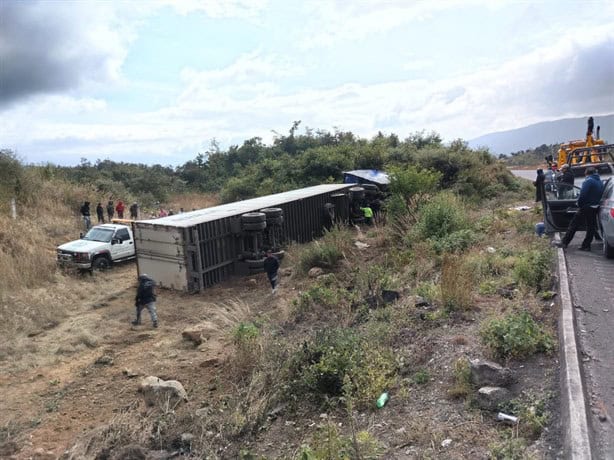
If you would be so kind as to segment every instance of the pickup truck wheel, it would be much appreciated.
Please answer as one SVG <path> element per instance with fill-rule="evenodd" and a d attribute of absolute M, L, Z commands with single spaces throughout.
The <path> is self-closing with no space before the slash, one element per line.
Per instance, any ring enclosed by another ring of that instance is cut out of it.
<path fill-rule="evenodd" d="M 93 260 L 92 268 L 95 270 L 99 270 L 102 271 L 106 270 L 110 268 L 111 264 L 108 258 L 104 256 L 101 256 Z"/>

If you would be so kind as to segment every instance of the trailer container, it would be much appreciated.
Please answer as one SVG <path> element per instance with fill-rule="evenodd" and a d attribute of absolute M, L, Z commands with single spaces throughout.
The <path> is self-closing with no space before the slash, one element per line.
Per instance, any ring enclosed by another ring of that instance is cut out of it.
<path fill-rule="evenodd" d="M 324 184 L 193 211 L 157 219 L 135 221 L 134 228 L 139 273 L 146 273 L 153 277 L 161 287 L 192 292 L 201 290 L 219 282 L 240 271 L 242 265 L 241 256 L 245 243 L 255 234 L 243 231 L 240 216 L 269 208 L 280 208 L 284 214 L 279 225 L 278 238 L 283 242 L 305 243 L 322 234 L 325 227 L 332 225 L 332 220 L 347 221 L 349 202 L 347 191 L 354 184 Z M 259 241 L 254 235 L 254 241 Z"/>

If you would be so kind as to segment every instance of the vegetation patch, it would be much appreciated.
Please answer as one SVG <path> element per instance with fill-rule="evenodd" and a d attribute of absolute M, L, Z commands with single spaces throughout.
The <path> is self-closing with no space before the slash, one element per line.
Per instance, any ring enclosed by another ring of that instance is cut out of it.
<path fill-rule="evenodd" d="M 528 312 L 524 311 L 516 313 L 511 313 L 502 318 L 494 318 L 487 321 L 482 327 L 480 333 L 482 340 L 490 349 L 495 356 L 499 358 L 523 358 L 539 352 L 544 352 L 548 353 L 554 351 L 554 338 L 547 332 L 534 320 Z"/>

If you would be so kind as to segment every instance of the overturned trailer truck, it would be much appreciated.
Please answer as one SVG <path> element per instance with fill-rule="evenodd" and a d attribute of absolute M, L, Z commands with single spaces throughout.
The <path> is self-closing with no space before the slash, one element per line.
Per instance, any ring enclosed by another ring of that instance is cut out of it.
<path fill-rule="evenodd" d="M 137 251 L 137 265 L 139 273 L 146 273 L 153 277 L 161 287 L 191 292 L 195 292 L 217 283 L 234 274 L 248 274 L 262 271 L 264 249 L 279 251 L 282 244 L 292 241 L 302 243 L 310 241 L 336 222 L 348 222 L 350 205 L 358 192 L 352 188 L 354 184 L 325 184 L 256 198 L 156 219 L 134 222 L 134 232 Z"/>

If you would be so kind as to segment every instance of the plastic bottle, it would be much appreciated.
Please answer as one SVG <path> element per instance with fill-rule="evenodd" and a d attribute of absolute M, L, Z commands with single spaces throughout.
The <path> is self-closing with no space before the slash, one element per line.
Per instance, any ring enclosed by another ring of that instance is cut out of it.
<path fill-rule="evenodd" d="M 382 408 L 386 405 L 389 400 L 389 396 L 388 392 L 384 391 L 379 397 L 377 400 L 376 404 L 378 408 Z"/>

